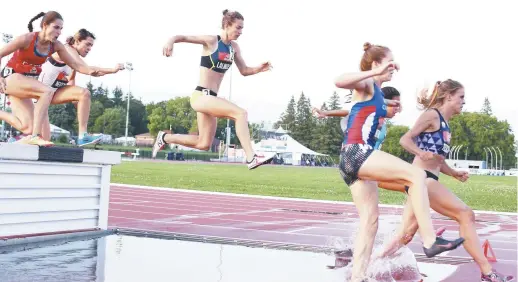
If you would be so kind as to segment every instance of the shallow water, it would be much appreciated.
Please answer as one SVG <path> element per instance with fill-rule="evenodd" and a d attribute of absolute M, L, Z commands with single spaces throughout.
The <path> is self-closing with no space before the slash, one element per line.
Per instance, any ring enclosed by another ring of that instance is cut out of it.
<path fill-rule="evenodd" d="M 38 248 L 22 251 L 0 254 L 0 282 L 72 281 L 123 282 L 136 281 L 175 281 L 254 282 L 296 281 L 300 282 L 311 281 L 345 281 L 349 267 L 329 271 L 326 266 L 334 264 L 334 257 L 321 253 L 253 248 L 241 246 L 227 245 L 115 235 L 111 235 L 106 237 Z M 413 255 L 408 249 L 404 253 L 407 257 L 401 256 L 402 260 L 415 262 Z M 382 271 L 391 267 L 389 262 L 383 262 L 377 267 Z"/>

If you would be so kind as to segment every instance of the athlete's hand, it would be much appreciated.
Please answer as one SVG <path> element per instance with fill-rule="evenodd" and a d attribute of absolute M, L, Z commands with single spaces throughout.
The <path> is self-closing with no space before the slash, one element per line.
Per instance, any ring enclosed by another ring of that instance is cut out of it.
<path fill-rule="evenodd" d="M 90 75 L 95 77 L 99 77 L 104 75 L 104 73 L 98 70 L 94 70 L 90 72 Z"/>
<path fill-rule="evenodd" d="M 321 110 L 317 108 L 313 107 L 312 113 L 318 118 L 323 118 L 328 116 Z"/>
<path fill-rule="evenodd" d="M 163 51 L 163 55 L 167 57 L 170 57 L 172 55 L 173 49 L 173 45 L 174 43 L 170 41 L 169 39 L 165 45 L 164 44 Z"/>
<path fill-rule="evenodd" d="M 434 160 L 443 161 L 445 160 L 443 156 L 436 154 L 433 153 L 428 151 L 422 151 L 420 155 L 419 156 L 423 161 Z"/>
<path fill-rule="evenodd" d="M 396 100 L 394 100 L 384 99 L 386 105 L 395 107 L 399 107 L 400 105 L 400 101 Z"/>
<path fill-rule="evenodd" d="M 453 176 L 453 177 L 462 182 L 463 182 L 467 181 L 469 177 L 469 173 L 465 171 L 462 171 L 456 170 Z"/>
<path fill-rule="evenodd" d="M 5 95 L 6 87 L 6 82 L 4 78 L 2 77 L 0 77 L 0 93 L 4 93 Z"/>
<path fill-rule="evenodd" d="M 120 63 L 116 65 L 114 69 L 116 73 L 117 72 L 121 70 L 124 70 L 125 69 L 125 65 Z"/>
<path fill-rule="evenodd" d="M 393 71 L 395 70 L 399 71 L 399 64 L 393 61 L 391 61 L 382 65 L 374 70 L 376 75 L 382 75 L 390 72 L 391 73 L 395 72 Z"/>
<path fill-rule="evenodd" d="M 262 63 L 259 67 L 259 72 L 263 72 L 268 71 L 272 69 L 273 69 L 273 67 L 270 62 L 264 62 L 266 63 Z"/>

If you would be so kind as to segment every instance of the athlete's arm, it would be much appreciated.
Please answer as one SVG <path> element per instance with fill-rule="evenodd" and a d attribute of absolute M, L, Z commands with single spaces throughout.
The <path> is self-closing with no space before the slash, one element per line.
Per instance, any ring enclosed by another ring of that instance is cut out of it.
<path fill-rule="evenodd" d="M 341 109 L 337 110 L 332 110 L 324 111 L 320 110 L 316 111 L 319 115 L 327 117 L 344 117 L 348 115 L 349 115 L 350 111 L 345 109 Z"/>
<path fill-rule="evenodd" d="M 371 69 L 371 70 L 352 73 L 346 73 L 341 75 L 335 79 L 335 86 L 339 88 L 348 89 L 353 89 L 362 91 L 367 89 L 368 83 L 372 83 L 371 82 L 370 78 L 374 76 L 380 75 L 386 72 L 395 70 L 400 68 L 395 62 L 388 62 L 380 66 L 375 69 Z"/>
<path fill-rule="evenodd" d="M 426 111 L 419 116 L 413 127 L 402 136 L 400 140 L 400 145 L 407 151 L 417 156 L 421 156 L 424 152 L 423 150 L 419 149 L 413 140 L 416 137 L 421 133 L 425 131 L 430 128 L 433 128 L 433 124 L 438 124 L 439 117 L 435 111 Z"/>
<path fill-rule="evenodd" d="M 208 48 L 217 42 L 217 37 L 212 35 L 203 35 L 199 36 L 189 35 L 175 35 L 169 39 L 163 48 L 163 55 L 167 57 L 171 57 L 173 50 L 173 45 L 176 43 L 187 43 L 198 44 L 203 45 L 206 50 Z"/>
<path fill-rule="evenodd" d="M 440 168 L 440 172 L 447 175 L 457 179 L 458 180 L 462 182 L 464 182 L 469 178 L 469 174 L 468 172 L 456 170 L 450 167 L 446 162 L 447 161 L 443 161 Z"/>
<path fill-rule="evenodd" d="M 3 57 L 4 57 L 11 54 L 20 49 L 24 49 L 28 47 L 30 45 L 33 35 L 32 33 L 28 33 L 17 37 L 13 40 L 10 42 L 6 44 L 1 48 L 0 49 L 0 64 L 1 66 L 1 61 Z"/>
<path fill-rule="evenodd" d="M 445 161 L 444 163 L 442 163 L 440 168 L 440 172 L 449 176 L 454 177 L 456 171 L 449 166 Z"/>
<path fill-rule="evenodd" d="M 365 71 L 353 73 L 345 73 L 339 76 L 335 80 L 335 86 L 339 88 L 346 89 L 350 89 L 363 91 L 368 88 L 368 84 L 373 80 L 369 79 L 378 74 L 373 70 L 368 70 L 370 71 Z"/>
<path fill-rule="evenodd" d="M 74 86 L 75 86 L 75 83 L 76 71 L 74 70 L 73 69 L 71 74 L 68 78 L 67 77 L 68 81 L 67 85 Z"/>
<path fill-rule="evenodd" d="M 209 45 L 212 43 L 216 42 L 217 39 L 218 38 L 212 35 L 203 35 L 199 36 L 189 35 L 175 35 L 169 39 L 169 42 L 174 44 L 175 43 L 188 43 L 204 45 Z"/>
<path fill-rule="evenodd" d="M 62 43 L 56 40 L 55 45 L 55 49 L 58 54 L 64 63 L 65 63 L 73 69 L 81 73 L 89 75 L 98 76 L 98 72 L 94 69 L 84 63 L 84 61 L 80 59 L 78 60 L 72 55 L 70 53 Z"/>
<path fill-rule="evenodd" d="M 239 46 L 237 43 L 233 42 L 232 44 L 235 50 L 235 59 L 236 65 L 240 71 L 241 75 L 246 76 L 253 75 L 270 69 L 270 63 L 268 62 L 264 63 L 259 66 L 255 67 L 251 67 L 247 66 L 241 54 L 241 51 Z"/>
<path fill-rule="evenodd" d="M 11 54 L 20 49 L 24 49 L 28 47 L 29 46 L 32 39 L 32 33 L 29 33 L 24 35 L 16 37 L 14 40 L 5 45 L 1 48 L 0 49 L 0 67 L 1 65 L 2 58 L 10 54 Z M 6 89 L 6 83 L 5 79 L 1 76 L 0 77 L 0 93 L 5 93 Z"/>

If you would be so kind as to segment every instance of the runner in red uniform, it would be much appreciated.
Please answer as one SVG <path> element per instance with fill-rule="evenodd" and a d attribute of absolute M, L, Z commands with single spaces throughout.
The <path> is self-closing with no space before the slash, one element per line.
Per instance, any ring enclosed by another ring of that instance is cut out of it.
<path fill-rule="evenodd" d="M 99 72 L 83 63 L 76 60 L 69 54 L 62 43 L 57 40 L 63 27 L 63 18 L 58 12 L 52 11 L 39 14 L 30 21 L 29 28 L 31 32 L 17 37 L 11 42 L 7 44 L 0 49 L 0 64 L 2 58 L 10 54 L 15 53 L 2 71 L 0 78 L 0 92 L 10 96 L 25 99 L 23 103 L 32 103 L 30 99 L 38 99 L 33 113 L 27 113 L 26 119 L 33 120 L 32 127 L 28 131 L 33 133 L 19 141 L 20 143 L 44 146 L 54 145 L 52 142 L 46 141 L 41 138 L 42 125 L 46 114 L 54 93 L 52 88 L 38 81 L 37 79 L 41 71 L 41 65 L 56 51 L 64 62 L 78 72 L 89 75 L 98 76 Z M 15 126 L 23 124 L 19 119 L 8 113 L 0 110 L 0 118 Z M 41 30 L 38 32 L 32 32 L 32 22 L 41 17 L 43 17 L 40 24 Z"/>

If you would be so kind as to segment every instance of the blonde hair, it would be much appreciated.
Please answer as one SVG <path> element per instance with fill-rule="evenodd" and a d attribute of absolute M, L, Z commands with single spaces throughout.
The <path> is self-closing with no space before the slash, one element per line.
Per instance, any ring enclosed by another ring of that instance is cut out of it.
<path fill-rule="evenodd" d="M 463 86 L 460 82 L 450 79 L 443 81 L 438 81 L 434 84 L 428 89 L 421 90 L 418 96 L 417 101 L 419 107 L 420 104 L 420 109 L 424 109 L 435 108 L 439 106 L 443 105 L 444 101 L 448 95 L 452 95 L 458 90 L 463 88 Z M 431 93 L 431 95 L 428 94 Z"/>

